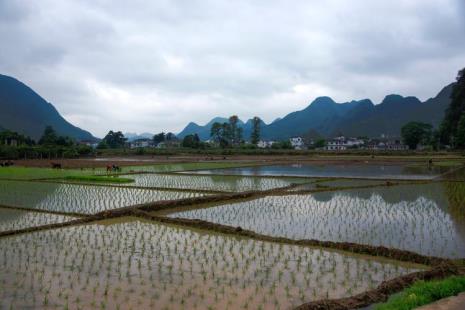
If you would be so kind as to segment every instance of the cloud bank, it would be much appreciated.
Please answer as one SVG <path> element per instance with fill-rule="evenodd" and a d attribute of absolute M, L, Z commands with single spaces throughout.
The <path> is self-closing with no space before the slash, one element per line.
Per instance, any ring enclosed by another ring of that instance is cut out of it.
<path fill-rule="evenodd" d="M 0 73 L 13 76 L 26 83 L 54 105 L 69 121 L 102 137 L 109 129 L 136 132 L 180 131 L 189 121 L 205 123 L 215 116 L 237 114 L 244 119 L 257 115 L 269 122 L 292 111 L 304 108 L 317 96 L 327 95 L 340 102 L 370 97 L 376 104 L 388 93 L 417 96 L 423 100 L 435 95 L 441 87 L 451 82 L 459 69 L 465 66 L 465 6 L 463 0 L 412 0 L 348 1 L 342 0 L 250 1 L 192 0 L 120 1 L 98 0 L 65 1 L 53 0 L 0 0 Z"/>

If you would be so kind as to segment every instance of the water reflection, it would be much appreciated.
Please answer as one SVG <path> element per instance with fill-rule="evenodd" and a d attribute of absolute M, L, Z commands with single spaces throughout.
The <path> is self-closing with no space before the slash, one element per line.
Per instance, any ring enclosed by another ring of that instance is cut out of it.
<path fill-rule="evenodd" d="M 281 236 L 296 239 L 313 239 L 379 245 L 413 251 L 428 255 L 450 257 L 465 257 L 465 221 L 464 210 L 465 185 L 458 183 L 430 183 L 418 185 L 407 185 L 328 192 L 300 195 L 273 196 L 237 203 L 220 205 L 206 209 L 192 210 L 171 215 L 177 217 L 195 218 L 233 226 L 239 226 L 272 236 Z"/>
<path fill-rule="evenodd" d="M 395 165 L 352 164 L 348 165 L 340 164 L 323 165 L 311 164 L 294 164 L 290 165 L 277 165 L 265 166 L 245 167 L 222 169 L 201 170 L 189 173 L 210 174 L 243 175 L 267 176 L 271 175 L 282 176 L 297 176 L 320 177 L 357 177 L 383 179 L 431 179 L 451 170 L 451 167 L 441 167 L 437 166 L 429 167 L 426 165 L 417 166 Z"/>

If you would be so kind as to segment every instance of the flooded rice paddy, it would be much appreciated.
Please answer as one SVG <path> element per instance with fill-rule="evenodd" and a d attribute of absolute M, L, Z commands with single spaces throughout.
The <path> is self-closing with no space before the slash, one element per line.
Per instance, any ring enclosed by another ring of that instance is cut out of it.
<path fill-rule="evenodd" d="M 195 171 L 192 173 L 205 174 L 247 175 L 262 176 L 293 176 L 316 177 L 335 177 L 358 178 L 391 179 L 409 179 L 426 180 L 435 178 L 455 168 L 452 167 L 444 167 L 438 166 L 428 167 L 425 165 L 407 165 L 393 164 L 385 165 L 363 164 L 323 164 L 294 164 L 290 165 L 278 165 L 247 167 L 243 167 L 220 169 L 201 170 Z"/>
<path fill-rule="evenodd" d="M 268 196 L 263 198 L 176 213 L 169 216 L 174 217 L 197 219 L 249 229 L 266 235 L 287 237 L 295 239 L 312 239 L 341 242 L 352 242 L 373 245 L 379 245 L 413 251 L 427 255 L 458 258 L 465 256 L 465 218 L 462 210 L 465 203 L 465 185 L 458 183 L 433 183 L 429 184 L 407 185 L 317 193 L 302 195 Z"/>
<path fill-rule="evenodd" d="M 444 180 L 458 180 L 462 174 L 449 171 L 450 167 L 425 167 L 421 166 L 357 164 L 347 165 L 316 165 L 312 164 L 241 167 L 241 163 L 209 162 L 125 167 L 123 177 L 134 179 L 134 183 L 116 184 L 70 184 L 63 178 L 67 175 L 107 174 L 102 168 L 82 171 L 61 171 L 21 168 L 16 178 L 12 169 L 3 173 L 4 180 L 0 180 L 0 231 L 14 234 L 0 238 L 0 309 L 43 308 L 80 309 L 290 309 L 310 301 L 352 296 L 376 287 L 383 281 L 428 268 L 422 266 L 327 249 L 264 241 L 213 232 L 207 225 L 197 230 L 157 223 L 161 216 L 202 220 L 247 229 L 270 236 L 376 245 L 447 258 L 465 258 L 465 183 Z M 149 221 L 136 205 L 160 201 L 202 197 L 211 194 L 216 203 L 200 204 L 195 198 L 187 204 L 170 204 Z M 75 219 L 72 214 L 86 218 L 88 223 L 26 233 L 19 233 L 21 229 L 66 222 Z M 121 217 L 111 210 L 123 207 L 137 211 L 132 214 L 141 218 Z M 102 221 L 92 215 L 102 211 L 113 219 Z M 248 192 L 249 200 L 229 200 L 244 192 Z"/>
<path fill-rule="evenodd" d="M 53 214 L 25 211 L 14 209 L 4 208 L 0 207 L 0 232 L 23 229 L 23 228 L 34 227 L 50 224 L 56 223 L 60 223 L 68 221 L 76 218 L 68 216 Z"/>
<path fill-rule="evenodd" d="M 97 308 L 120 309 L 135 308 L 188 309 L 239 309 L 289 309 L 306 301 L 354 295 L 379 285 L 382 281 L 415 271 L 421 267 L 311 248 L 284 245 L 197 232 L 180 228 L 136 221 L 78 226 L 55 230 L 38 232 L 0 239 L 0 246 L 3 250 L 0 256 L 0 298 L 2 306 L 15 309 L 31 307 L 68 308 Z"/>
<path fill-rule="evenodd" d="M 204 194 L 192 192 L 184 192 L 153 190 L 135 189 L 99 186 L 77 185 L 34 182 L 0 181 L 0 205 L 19 207 L 69 213 L 93 214 L 98 212 L 126 206 L 156 201 L 167 200 L 172 200 L 202 196 Z"/>
<path fill-rule="evenodd" d="M 133 179 L 133 183 L 123 184 L 127 186 L 154 187 L 173 188 L 200 190 L 222 191 L 233 192 L 258 191 L 290 186 L 291 184 L 298 183 L 308 182 L 312 181 L 301 178 L 263 178 L 232 176 L 198 176 L 154 174 L 139 174 L 123 175 L 122 177 Z"/>

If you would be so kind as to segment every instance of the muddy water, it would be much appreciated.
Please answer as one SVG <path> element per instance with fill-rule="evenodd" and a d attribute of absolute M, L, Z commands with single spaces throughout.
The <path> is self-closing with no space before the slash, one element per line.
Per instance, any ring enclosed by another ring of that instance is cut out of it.
<path fill-rule="evenodd" d="M 378 285 L 384 280 L 415 271 L 421 267 L 318 249 L 284 245 L 196 232 L 175 227 L 136 221 L 123 222 L 117 221 L 112 224 L 69 227 L 61 230 L 46 231 L 0 239 L 1 254 L 0 259 L 0 308 L 53 307 L 127 309 L 131 308 L 204 309 L 208 308 L 223 309 L 273 308 L 288 309 L 306 301 L 353 295 Z"/>
<path fill-rule="evenodd" d="M 465 185 L 456 183 L 435 183 L 348 190 L 300 195 L 272 196 L 241 202 L 229 203 L 201 209 L 197 209 L 171 214 L 171 217 L 198 219 L 233 226 L 239 226 L 262 234 L 297 239 L 313 239 L 340 242 L 352 242 L 373 245 L 379 245 L 417 252 L 426 255 L 453 258 L 465 257 Z"/>
<path fill-rule="evenodd" d="M 206 174 L 247 175 L 265 175 L 288 176 L 325 177 L 343 177 L 385 179 L 414 179 L 418 180 L 427 179 L 432 179 L 454 168 L 448 167 L 443 167 L 435 166 L 431 167 L 423 166 L 391 165 L 357 164 L 317 165 L 319 164 L 295 164 L 293 165 L 278 165 L 221 169 L 202 170 L 196 171 L 193 173 Z"/>
<path fill-rule="evenodd" d="M 120 207 L 156 201 L 169 200 L 202 196 L 202 193 L 186 192 L 164 191 L 97 186 L 62 184 L 31 182 L 9 181 L 0 181 L 0 204 L 11 206 L 53 211 L 75 213 L 91 214 Z"/>
<path fill-rule="evenodd" d="M 124 184 L 124 186 L 156 187 L 167 188 L 176 188 L 198 190 L 210 190 L 234 192 L 266 190 L 288 186 L 294 183 L 300 183 L 308 181 L 302 178 L 286 178 L 282 179 L 276 178 L 255 178 L 236 176 L 201 176 L 179 175 L 147 174 L 133 174 L 122 176 L 134 179 L 134 183 Z"/>
<path fill-rule="evenodd" d="M 0 232 L 12 230 L 16 230 L 30 227 L 34 227 L 48 224 L 65 222 L 74 219 L 74 217 L 52 214 L 32 212 L 25 211 L 13 209 L 4 208 L 0 207 Z"/>

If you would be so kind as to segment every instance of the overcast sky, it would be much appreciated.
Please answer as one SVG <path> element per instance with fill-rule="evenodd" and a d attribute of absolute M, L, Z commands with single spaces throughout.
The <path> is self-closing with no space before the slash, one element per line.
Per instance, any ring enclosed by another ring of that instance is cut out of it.
<path fill-rule="evenodd" d="M 159 0 L 148 1 L 86 0 L 73 1 L 61 0 L 0 0 L 0 73 L 12 76 L 24 82 L 53 104 L 67 120 L 101 137 L 110 129 L 134 132 L 180 131 L 190 120 L 203 125 L 213 117 L 236 114 L 243 120 L 258 115 L 267 122 L 293 111 L 305 108 L 315 97 L 327 95 L 339 102 L 368 98 L 378 103 L 388 94 L 414 95 L 423 100 L 435 95 L 443 86 L 453 81 L 458 70 L 465 66 L 465 0 L 303 0 L 283 1 L 263 0 L 235 1 Z"/>

